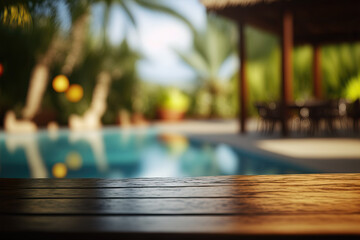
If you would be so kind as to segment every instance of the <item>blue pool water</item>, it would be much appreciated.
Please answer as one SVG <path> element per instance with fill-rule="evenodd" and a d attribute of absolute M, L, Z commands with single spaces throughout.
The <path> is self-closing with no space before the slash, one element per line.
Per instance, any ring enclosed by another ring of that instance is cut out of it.
<path fill-rule="evenodd" d="M 149 177 L 185 177 L 231 175 L 253 175 L 299 173 L 312 173 L 310 169 L 306 169 L 262 156 L 258 156 L 223 144 L 213 145 L 189 139 L 177 134 L 164 134 L 155 129 L 139 130 L 121 130 L 117 128 L 105 128 L 101 131 L 83 132 L 73 132 L 66 130 L 55 132 L 40 131 L 36 134 L 10 134 L 0 133 L 0 178 L 51 178 L 55 177 L 78 178 L 126 178 Z"/>

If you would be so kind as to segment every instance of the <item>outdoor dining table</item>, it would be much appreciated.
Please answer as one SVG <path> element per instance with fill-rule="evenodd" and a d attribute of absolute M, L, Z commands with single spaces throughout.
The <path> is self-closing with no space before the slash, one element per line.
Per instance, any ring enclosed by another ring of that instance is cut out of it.
<path fill-rule="evenodd" d="M 310 132 L 314 133 L 319 130 L 319 125 L 321 120 L 325 121 L 326 125 L 330 131 L 334 130 L 333 124 L 333 120 L 340 116 L 339 113 L 339 109 L 338 102 L 334 102 L 329 100 L 310 100 L 306 101 L 297 101 L 287 104 L 287 108 L 290 110 L 294 110 L 296 115 L 300 121 L 305 120 L 309 121 L 310 125 Z"/>
<path fill-rule="evenodd" d="M 301 115 L 302 113 L 305 117 L 305 113 L 306 111 L 308 115 L 310 111 L 311 112 L 314 112 L 319 111 L 324 109 L 328 109 L 332 107 L 332 106 L 329 101 L 319 100 L 312 100 L 310 101 L 297 101 L 291 102 L 286 105 L 288 109 L 299 110 L 300 112 Z M 300 111 L 305 110 L 303 113 Z"/>
<path fill-rule="evenodd" d="M 301 122 L 305 120 L 308 121 L 309 125 L 308 131 L 312 133 L 319 130 L 319 125 L 321 120 L 325 120 L 325 124 L 326 123 L 330 130 L 333 130 L 332 122 L 336 116 L 337 106 L 333 104 L 333 102 L 325 100 L 309 100 L 305 101 L 296 101 L 285 104 L 288 111 L 289 116 L 293 116 L 297 120 Z M 258 111 L 259 115 L 263 121 L 267 121 L 270 126 L 269 132 L 272 132 L 276 123 L 281 121 L 282 104 L 278 102 L 272 102 L 268 103 L 256 103 L 254 104 Z M 294 118 L 293 118 L 288 119 L 293 122 Z"/>
<path fill-rule="evenodd" d="M 329 104 L 329 102 L 328 101 L 324 101 L 318 100 L 320 101 L 297 101 L 291 102 L 287 104 L 287 107 L 291 109 L 300 109 L 305 108 L 314 109 L 327 107 Z"/>
<path fill-rule="evenodd" d="M 187 239 L 300 239 L 304 238 L 323 239 L 355 239 L 360 237 L 360 174 L 303 174 L 299 175 L 225 176 L 186 178 L 153 178 L 112 180 L 108 179 L 0 179 L 0 234 L 8 239 L 25 239 L 29 237 L 36 239 Z"/>

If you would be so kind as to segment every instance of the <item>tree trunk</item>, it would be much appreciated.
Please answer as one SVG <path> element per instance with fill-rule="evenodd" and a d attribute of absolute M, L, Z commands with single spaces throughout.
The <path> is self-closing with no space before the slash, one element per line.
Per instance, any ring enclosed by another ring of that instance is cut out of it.
<path fill-rule="evenodd" d="M 91 103 L 89 109 L 85 112 L 83 116 L 73 115 L 69 116 L 69 127 L 73 130 L 81 130 L 96 129 L 102 126 L 101 122 L 101 118 L 105 112 L 107 107 L 107 99 L 111 82 L 111 76 L 107 71 L 102 71 L 97 78 L 97 83 L 94 89 Z"/>
<path fill-rule="evenodd" d="M 72 41 L 71 47 L 65 60 L 65 63 L 62 68 L 61 72 L 65 75 L 70 75 L 72 72 L 75 66 L 80 63 L 83 57 L 83 47 L 86 37 L 87 25 L 90 17 L 88 9 L 79 17 L 78 17 L 73 26 L 72 29 L 71 37 Z"/>
<path fill-rule="evenodd" d="M 33 119 L 40 107 L 42 99 L 48 83 L 49 74 L 52 63 L 58 50 L 58 44 L 55 36 L 54 36 L 50 45 L 46 53 L 38 62 L 35 66 L 32 72 L 29 84 L 25 107 L 22 111 L 23 118 L 29 120 Z"/>
<path fill-rule="evenodd" d="M 57 36 L 54 36 L 52 41 L 46 53 L 36 65 L 32 73 L 30 80 L 26 102 L 26 104 L 22 112 L 23 118 L 29 120 L 33 119 L 37 112 L 39 111 L 41 104 L 49 79 L 49 74 L 51 66 L 56 56 L 60 52 L 59 45 L 59 41 L 57 40 Z M 66 75 L 70 75 L 72 73 L 73 69 L 80 61 L 82 57 L 83 47 L 86 35 L 87 25 L 89 18 L 89 12 L 87 9 L 84 14 L 77 18 L 72 28 L 71 47 L 68 52 L 64 65 L 62 69 L 62 73 Z"/>

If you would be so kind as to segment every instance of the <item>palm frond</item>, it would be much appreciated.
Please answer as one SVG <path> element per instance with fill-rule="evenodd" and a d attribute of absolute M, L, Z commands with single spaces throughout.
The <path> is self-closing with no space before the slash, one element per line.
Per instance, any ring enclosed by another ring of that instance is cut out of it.
<path fill-rule="evenodd" d="M 134 0 L 138 5 L 144 8 L 162 13 L 167 14 L 176 18 L 180 20 L 186 24 L 189 27 L 192 32 L 194 32 L 196 31 L 192 23 L 186 18 L 180 14 L 176 11 L 171 8 L 166 6 L 162 3 L 158 1 L 140 0 Z"/>
<path fill-rule="evenodd" d="M 119 3 L 124 11 L 124 12 L 129 20 L 130 20 L 131 23 L 135 28 L 137 24 L 132 12 L 131 11 L 125 2 L 126 1 L 119 1 Z"/>
<path fill-rule="evenodd" d="M 176 50 L 175 50 L 182 61 L 191 68 L 195 71 L 200 78 L 204 79 L 208 78 L 208 76 L 209 70 L 208 65 L 204 58 L 197 52 L 195 52 L 195 51 L 190 54 L 185 54 L 180 51 Z"/>
<path fill-rule="evenodd" d="M 207 19 L 207 27 L 205 32 L 194 32 L 194 41 L 193 50 L 191 53 L 185 54 L 192 59 L 195 54 L 197 58 L 201 58 L 202 66 L 202 71 L 206 71 L 208 79 L 217 79 L 225 61 L 236 51 L 236 36 L 237 34 L 235 26 L 225 20 L 213 15 L 209 15 Z M 182 57 L 182 59 L 189 64 L 189 60 Z M 199 66 L 194 66 L 197 72 L 198 70 Z M 193 63 L 190 64 L 194 65 Z"/>
<path fill-rule="evenodd" d="M 210 15 L 208 18 L 208 26 L 206 34 L 206 47 L 207 56 L 211 71 L 211 76 L 217 76 L 219 72 L 222 65 L 229 56 L 235 51 L 236 47 L 236 43 L 233 37 L 236 32 L 235 28 L 230 24 L 226 21 L 220 18 Z"/>

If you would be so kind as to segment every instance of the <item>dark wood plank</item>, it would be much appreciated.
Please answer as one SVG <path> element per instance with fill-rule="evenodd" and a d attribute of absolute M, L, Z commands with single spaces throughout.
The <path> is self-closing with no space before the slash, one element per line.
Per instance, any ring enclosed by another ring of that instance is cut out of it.
<path fill-rule="evenodd" d="M 308 185 L 312 186 L 327 185 L 334 185 L 342 187 L 348 185 L 352 187 L 354 186 L 360 186 L 360 174 L 308 174 L 304 175 L 279 175 L 245 176 L 224 176 L 208 177 L 186 178 L 153 178 L 131 179 L 120 179 L 116 180 L 108 179 L 1 179 L 0 184 L 0 189 L 29 189 L 44 188 L 51 189 L 60 188 L 64 189 L 81 188 L 92 188 L 90 189 L 99 188 L 148 188 L 171 187 L 195 187 L 218 186 L 236 185 L 237 186 L 258 186 L 259 184 L 278 186 L 278 184 L 283 184 L 283 186 L 287 186 Z"/>
<path fill-rule="evenodd" d="M 15 238 L 22 239 L 31 234 L 40 239 L 115 239 L 124 238 L 137 239 L 141 238 L 172 239 L 235 239 L 239 237 L 250 239 L 259 237 L 276 239 L 281 238 L 307 237 L 311 236 L 315 238 L 358 238 L 360 234 L 360 174 L 314 174 L 309 175 L 245 176 L 233 176 L 175 179 L 136 179 L 114 180 L 88 179 L 0 179 L 0 234 L 11 234 Z"/>
<path fill-rule="evenodd" d="M 332 235 L 355 236 L 359 233 L 359 227 L 360 215 L 337 215 L 326 214 L 314 216 L 307 215 L 289 216 L 281 216 L 271 215 L 263 216 L 259 215 L 249 216 L 177 216 L 164 217 L 154 216 L 143 216 L 139 217 L 133 216 L 102 216 L 98 217 L 74 216 L 6 216 L 1 218 L 0 223 L 0 231 L 10 233 L 47 233 L 54 237 L 59 234 L 64 234 L 68 233 L 70 237 L 77 236 L 76 233 L 81 236 L 86 235 L 90 239 L 101 236 L 103 240 L 106 233 L 112 233 L 116 236 L 121 236 L 126 233 L 133 234 L 133 238 L 137 239 L 141 236 L 149 238 L 152 236 L 163 237 L 173 237 L 180 236 L 178 239 L 185 236 L 198 238 L 202 236 L 209 237 L 216 239 L 226 239 L 230 236 L 236 236 L 238 240 L 240 236 L 251 236 L 255 237 L 276 236 L 290 236 L 292 240 L 296 236 L 304 236 L 308 237 L 314 235 L 318 239 L 323 235 L 327 237 Z"/>
<path fill-rule="evenodd" d="M 360 196 L 359 192 L 354 193 L 333 195 L 329 197 L 325 194 L 313 194 L 309 191 L 304 195 L 299 191 L 296 193 L 278 195 L 274 193 L 268 196 L 266 194 L 255 195 L 245 198 L 171 198 L 139 199 L 135 198 L 131 199 L 5 199 L 0 199 L 0 214 L 104 214 L 115 215 L 124 214 L 151 215 L 155 214 L 174 215 L 189 214 L 194 215 L 199 214 L 212 215 L 233 214 L 237 215 L 252 214 L 322 214 L 326 213 L 341 214 L 355 214 L 360 213 Z"/>
<path fill-rule="evenodd" d="M 249 198 L 253 197 L 260 198 L 284 198 L 292 195 L 297 198 L 300 189 L 302 198 L 324 198 L 328 197 L 342 199 L 352 199 L 356 197 L 360 197 L 360 182 L 357 182 L 355 186 L 351 187 L 351 191 L 345 191 L 350 187 L 346 184 L 338 185 L 334 185 L 330 184 L 326 185 L 304 186 L 301 190 L 299 185 L 286 185 L 280 182 L 277 186 L 260 184 L 252 186 L 236 186 L 232 185 L 226 186 L 204 187 L 179 187 L 149 188 L 124 188 L 92 189 L 88 188 L 82 189 L 19 189 L 0 189 L 0 199 L 89 199 L 112 199 L 143 198 L 147 199 L 152 198 Z"/>

